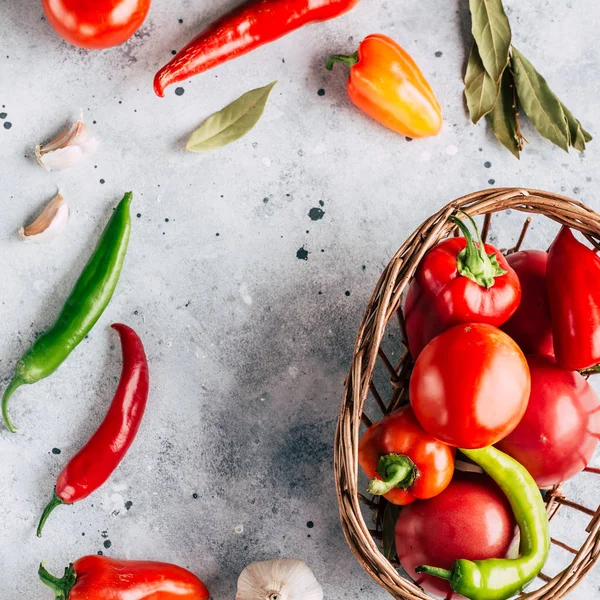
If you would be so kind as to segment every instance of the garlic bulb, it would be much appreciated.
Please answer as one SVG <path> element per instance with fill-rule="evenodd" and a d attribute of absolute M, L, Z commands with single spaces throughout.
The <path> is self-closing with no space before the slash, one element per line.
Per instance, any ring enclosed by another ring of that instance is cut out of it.
<path fill-rule="evenodd" d="M 56 196 L 49 202 L 37 218 L 30 224 L 19 229 L 19 234 L 24 241 L 37 242 L 44 242 L 55 238 L 64 230 L 67 224 L 69 216 L 69 207 L 59 191 Z"/>
<path fill-rule="evenodd" d="M 295 559 L 281 559 L 253 563 L 244 569 L 238 580 L 236 600 L 323 600 L 323 591 L 310 568 L 302 561 Z"/>
<path fill-rule="evenodd" d="M 38 145 L 35 149 L 35 155 L 40 165 L 47 169 L 65 169 L 74 166 L 90 155 L 95 152 L 99 145 L 99 141 L 95 137 L 90 134 L 81 118 L 77 122 L 68 129 L 64 131 L 47 144 L 42 146 Z"/>

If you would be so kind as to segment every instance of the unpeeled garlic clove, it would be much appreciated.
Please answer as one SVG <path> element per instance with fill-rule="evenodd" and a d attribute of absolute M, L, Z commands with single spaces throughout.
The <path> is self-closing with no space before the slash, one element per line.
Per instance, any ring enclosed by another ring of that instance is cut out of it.
<path fill-rule="evenodd" d="M 310 568 L 302 561 L 295 559 L 280 559 L 253 563 L 244 569 L 239 577 L 236 600 L 323 600 L 323 591 Z"/>
<path fill-rule="evenodd" d="M 44 242 L 55 238 L 64 230 L 67 224 L 69 216 L 69 207 L 59 191 L 56 196 L 48 203 L 37 218 L 30 224 L 19 229 L 19 235 L 24 241 L 31 242 Z"/>
<path fill-rule="evenodd" d="M 36 146 L 35 151 L 36 158 L 40 165 L 47 169 L 64 169 L 69 168 L 77 164 L 87 157 L 95 152 L 100 143 L 88 130 L 82 119 L 80 119 L 68 129 L 64 131 L 47 144 Z"/>

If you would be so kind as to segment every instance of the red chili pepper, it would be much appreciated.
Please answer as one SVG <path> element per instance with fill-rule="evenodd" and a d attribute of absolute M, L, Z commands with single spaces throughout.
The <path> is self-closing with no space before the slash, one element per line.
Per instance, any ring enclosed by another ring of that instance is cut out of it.
<path fill-rule="evenodd" d="M 36 534 L 41 537 L 43 527 L 50 514 L 59 504 L 72 504 L 87 497 L 105 483 L 124 457 L 136 436 L 145 410 L 149 387 L 149 380 L 147 360 L 141 340 L 131 327 L 121 324 L 111 325 L 119 334 L 122 346 L 123 359 L 122 374 L 113 400 L 106 416 L 98 429 L 84 446 L 70 461 L 58 477 L 53 498 L 43 512 Z"/>
<path fill-rule="evenodd" d="M 553 331 L 554 347 L 557 363 L 564 368 L 571 370 L 587 369 L 600 363 L 600 258 L 590 249 L 576 239 L 569 228 L 563 227 L 554 241 L 549 251 L 547 270 L 547 280 Z"/>
<path fill-rule="evenodd" d="M 116 560 L 102 556 L 92 555 L 83 557 L 65 569 L 65 575 L 60 579 L 53 576 L 41 564 L 38 572 L 42 582 L 52 589 L 57 600 L 208 600 L 210 596 L 209 591 L 200 579 L 182 567 L 170 564 L 157 562 Z"/>
<path fill-rule="evenodd" d="M 354 7 L 360 0 L 251 0 L 227 14 L 204 30 L 186 46 L 166 65 L 159 70 L 154 79 L 154 90 L 158 96 L 162 97 L 167 86 L 187 79 L 275 40 L 309 23 L 323 21 L 337 17 Z"/>
<path fill-rule="evenodd" d="M 419 265 L 408 291 L 404 311 L 409 347 L 414 360 L 433 338 L 454 325 L 471 322 L 484 323 L 499 327 L 515 312 L 521 299 L 521 287 L 517 276 L 500 251 L 492 246 L 483 243 L 474 221 L 469 217 L 476 231 L 478 243 L 474 242 L 471 234 L 462 220 L 452 217 L 453 221 L 461 230 L 465 236 L 446 239 L 439 243 L 426 254 Z"/>
<path fill-rule="evenodd" d="M 429 435 L 420 425 L 416 419 L 410 406 L 408 405 L 395 411 L 370 427 L 361 438 L 359 448 L 359 462 L 364 472 L 372 478 L 368 489 L 371 494 L 384 495 L 389 502 L 399 505 L 406 505 L 417 499 L 427 499 L 437 495 L 448 486 L 453 476 L 455 449 L 448 446 Z"/>

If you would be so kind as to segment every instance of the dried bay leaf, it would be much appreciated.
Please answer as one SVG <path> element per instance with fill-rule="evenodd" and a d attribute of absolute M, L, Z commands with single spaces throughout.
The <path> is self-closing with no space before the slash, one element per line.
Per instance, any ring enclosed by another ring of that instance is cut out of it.
<path fill-rule="evenodd" d="M 552 92 L 546 81 L 536 70 L 533 66 L 517 49 L 513 47 L 512 58 L 512 68 L 514 73 L 518 97 L 522 107 L 536 129 L 542 135 L 564 150 L 568 152 L 569 140 L 569 127 L 561 103 Z"/>
<path fill-rule="evenodd" d="M 479 50 L 482 62 L 487 72 L 495 82 L 499 82 L 503 72 L 509 61 L 509 51 L 511 43 L 511 32 L 510 25 L 501 0 L 469 0 L 470 11 L 472 18 L 472 33 Z"/>
<path fill-rule="evenodd" d="M 395 541 L 395 532 L 396 522 L 400 513 L 400 507 L 388 502 L 384 510 L 382 525 L 382 535 L 383 555 L 389 560 L 393 559 L 397 556 Z"/>
<path fill-rule="evenodd" d="M 220 148 L 233 142 L 247 134 L 257 123 L 262 115 L 271 90 L 277 82 L 275 81 L 266 86 L 249 91 L 221 110 L 206 119 L 199 128 L 194 131 L 187 143 L 185 150 L 193 152 L 206 152 Z"/>
<path fill-rule="evenodd" d="M 514 76 L 510 68 L 506 68 L 501 81 L 501 87 L 498 99 L 493 109 L 487 116 L 488 121 L 496 138 L 516 157 L 520 159 L 520 152 L 522 148 L 522 137 L 518 125 L 518 105 L 515 90 Z"/>
<path fill-rule="evenodd" d="M 485 69 L 483 64 L 476 43 L 471 48 L 465 76 L 465 95 L 470 116 L 473 123 L 477 123 L 480 119 L 492 110 L 497 100 L 500 86 L 495 82 Z"/>
<path fill-rule="evenodd" d="M 591 141 L 592 138 L 590 134 L 583 129 L 580 122 L 576 119 L 569 109 L 559 100 L 567 123 L 569 134 L 569 144 L 582 153 L 585 149 L 585 145 L 587 141 Z"/>

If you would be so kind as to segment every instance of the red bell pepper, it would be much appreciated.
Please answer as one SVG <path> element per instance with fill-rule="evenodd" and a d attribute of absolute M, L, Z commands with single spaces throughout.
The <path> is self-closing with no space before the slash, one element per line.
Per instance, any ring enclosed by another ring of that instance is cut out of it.
<path fill-rule="evenodd" d="M 145 410 L 149 387 L 149 380 L 147 360 L 141 340 L 131 328 L 122 324 L 111 325 L 119 334 L 122 346 L 123 360 L 122 374 L 113 400 L 106 416 L 98 429 L 84 446 L 70 461 L 58 477 L 53 498 L 45 508 L 37 529 L 37 536 L 41 537 L 43 527 L 50 514 L 59 504 L 72 504 L 87 497 L 105 483 L 124 457 L 136 436 Z"/>
<path fill-rule="evenodd" d="M 453 475 L 455 450 L 429 435 L 419 424 L 414 415 L 410 406 L 406 405 L 390 414 L 371 426 L 362 436 L 359 446 L 359 463 L 366 475 L 372 478 L 367 491 L 375 495 L 383 495 L 389 502 L 399 505 L 406 505 L 417 499 L 427 499 L 437 495 L 449 485 Z"/>
<path fill-rule="evenodd" d="M 116 560 L 102 556 L 92 555 L 83 557 L 65 569 L 64 577 L 60 578 L 52 576 L 41 564 L 38 573 L 43 583 L 52 589 L 57 600 L 208 600 L 210 596 L 209 591 L 200 579 L 182 567 L 170 564 L 157 562 Z"/>
<path fill-rule="evenodd" d="M 554 241 L 549 252 L 547 271 L 548 288 L 555 352 L 557 363 L 564 368 L 571 370 L 587 369 L 600 363 L 600 258 L 590 249 L 576 239 L 569 228 L 563 227 Z"/>
<path fill-rule="evenodd" d="M 353 8 L 360 0 L 249 0 L 244 4 L 230 12 L 204 30 L 186 46 L 167 64 L 160 69 L 154 78 L 154 90 L 158 96 L 163 97 L 165 88 L 170 85 L 187 79 L 275 40 L 309 23 L 328 20 L 337 17 Z"/>
<path fill-rule="evenodd" d="M 485 323 L 498 327 L 508 320 L 518 307 L 521 297 L 521 288 L 518 277 L 499 250 L 490 245 L 483 243 L 475 222 L 467 215 L 475 230 L 479 242 L 475 243 L 469 229 L 460 219 L 452 216 L 452 220 L 460 229 L 465 236 L 446 239 L 434 246 L 424 257 L 418 267 L 407 294 L 404 313 L 409 347 L 412 356 L 415 360 L 422 350 L 433 338 L 454 325 L 472 322 Z"/>
<path fill-rule="evenodd" d="M 501 328 L 505 332 L 516 341 L 524 353 L 539 354 L 553 356 L 554 352 L 546 276 L 548 256 L 547 252 L 536 250 L 527 250 L 514 253 L 507 256 L 507 262 L 515 271 L 520 281 L 522 292 L 521 302 L 515 313 Z"/>

